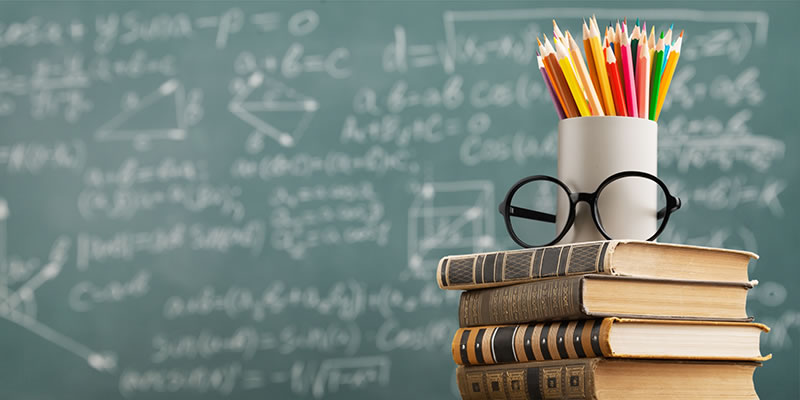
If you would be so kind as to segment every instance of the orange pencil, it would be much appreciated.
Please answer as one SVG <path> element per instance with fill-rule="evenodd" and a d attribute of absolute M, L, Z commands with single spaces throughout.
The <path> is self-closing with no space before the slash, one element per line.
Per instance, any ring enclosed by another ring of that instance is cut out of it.
<path fill-rule="evenodd" d="M 539 52 L 542 58 L 545 67 L 545 71 L 557 96 L 557 98 L 561 106 L 561 108 L 566 115 L 566 107 L 564 99 L 559 87 L 556 83 L 553 70 L 551 64 L 547 62 L 545 55 L 546 55 L 546 51 L 543 45 L 537 36 L 537 42 L 539 46 Z M 569 115 L 566 116 L 568 119 Z"/>
<path fill-rule="evenodd" d="M 582 88 L 586 93 L 587 100 L 591 109 L 592 115 L 597 116 L 603 116 L 604 114 L 600 101 L 585 64 L 579 48 L 571 34 L 567 30 L 566 37 L 570 45 L 569 49 L 580 80 L 583 84 Z"/>
<path fill-rule="evenodd" d="M 583 28 L 583 44 L 586 56 L 586 60 L 592 84 L 600 102 L 604 114 L 605 112 L 603 106 L 603 94 L 600 87 L 596 68 L 595 59 L 592 53 L 593 49 L 590 40 L 590 33 L 585 21 L 584 19 Z"/>
<path fill-rule="evenodd" d="M 614 102 L 609 83 L 605 59 L 605 55 L 600 43 L 600 32 L 595 18 L 594 17 L 590 20 L 591 26 L 591 34 L 590 38 L 592 47 L 592 52 L 594 59 L 600 87 L 601 87 L 602 96 L 605 115 L 612 116 L 616 115 L 614 106 Z"/>
<path fill-rule="evenodd" d="M 623 91 L 616 64 L 616 59 L 610 46 L 606 48 L 606 63 L 607 71 L 616 109 L 616 114 L 619 116 L 627 116 L 625 101 L 623 95 Z"/>
<path fill-rule="evenodd" d="M 550 63 L 550 68 L 553 73 L 553 82 L 561 93 L 564 104 L 564 110 L 567 118 L 577 117 L 581 115 L 572 96 L 568 85 L 566 79 L 554 53 L 553 47 L 551 46 L 545 34 L 545 42 L 544 47 L 546 54 L 543 54 L 543 60 L 546 64 Z"/>

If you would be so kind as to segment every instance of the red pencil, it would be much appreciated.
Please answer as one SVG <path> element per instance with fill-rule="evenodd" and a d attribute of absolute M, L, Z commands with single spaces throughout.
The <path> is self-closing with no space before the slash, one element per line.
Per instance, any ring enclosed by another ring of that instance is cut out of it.
<path fill-rule="evenodd" d="M 616 110 L 616 116 L 628 116 L 625 104 L 625 99 L 620 79 L 615 56 L 610 46 L 605 48 L 606 56 L 606 65 L 613 98 Z"/>

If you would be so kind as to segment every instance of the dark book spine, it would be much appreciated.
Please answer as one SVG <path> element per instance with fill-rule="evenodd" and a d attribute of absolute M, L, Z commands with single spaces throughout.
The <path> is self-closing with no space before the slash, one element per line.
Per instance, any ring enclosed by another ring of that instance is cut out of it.
<path fill-rule="evenodd" d="M 494 400 L 498 399 L 531 400 L 552 400 L 559 399 L 582 400 L 595 400 L 594 373 L 599 358 L 579 360 L 570 360 L 489 366 L 457 367 L 457 380 L 462 399 L 467 400 Z"/>
<path fill-rule="evenodd" d="M 452 342 L 453 361 L 460 365 L 485 365 L 509 363 L 598 357 L 603 356 L 601 345 L 604 336 L 601 332 L 602 319 L 588 320 L 558 321 L 526 325 L 494 326 L 462 328 L 457 331 Z"/>
<path fill-rule="evenodd" d="M 466 291 L 461 294 L 459 306 L 459 322 L 461 327 L 488 325 L 519 324 L 542 321 L 555 320 L 576 319 L 585 317 L 582 307 L 582 292 L 581 288 L 583 276 L 553 279 L 488 289 Z"/>
<path fill-rule="evenodd" d="M 594 273 L 608 273 L 605 269 L 607 250 L 617 242 L 604 241 L 575 245 L 554 246 L 541 248 L 447 257 L 440 260 L 437 273 L 437 281 L 442 289 L 473 289 L 489 287 L 559 276 Z"/>

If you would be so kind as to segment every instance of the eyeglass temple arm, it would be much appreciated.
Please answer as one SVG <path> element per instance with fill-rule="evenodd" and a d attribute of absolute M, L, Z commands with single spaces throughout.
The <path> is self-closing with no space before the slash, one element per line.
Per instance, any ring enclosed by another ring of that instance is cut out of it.
<path fill-rule="evenodd" d="M 657 219 L 663 219 L 665 216 L 667 211 L 667 207 L 665 206 L 657 212 Z M 680 198 L 676 197 L 675 198 L 676 203 L 675 205 L 669 212 L 673 212 L 681 208 L 681 202 Z"/>
<path fill-rule="evenodd" d="M 509 206 L 509 216 L 517 217 L 535 220 L 552 223 L 556 223 L 556 216 L 553 214 L 545 213 L 528 209 L 515 206 Z M 500 214 L 505 215 L 506 202 L 502 202 L 498 207 Z"/>

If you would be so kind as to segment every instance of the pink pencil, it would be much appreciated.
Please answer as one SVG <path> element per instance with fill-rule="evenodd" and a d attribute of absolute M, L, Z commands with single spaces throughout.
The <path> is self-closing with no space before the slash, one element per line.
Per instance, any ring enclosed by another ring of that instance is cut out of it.
<path fill-rule="evenodd" d="M 650 55 L 648 41 L 644 38 L 639 41 L 639 47 L 637 53 L 637 90 L 640 95 L 638 101 L 638 115 L 643 118 L 647 118 L 649 107 L 649 97 L 650 67 Z"/>
<path fill-rule="evenodd" d="M 627 31 L 627 26 L 623 23 L 623 31 L 620 37 L 620 49 L 624 83 L 626 94 L 628 116 L 634 117 L 638 117 L 637 96 L 634 80 L 634 73 L 630 43 Z"/>

